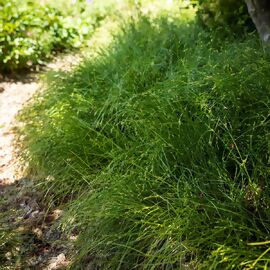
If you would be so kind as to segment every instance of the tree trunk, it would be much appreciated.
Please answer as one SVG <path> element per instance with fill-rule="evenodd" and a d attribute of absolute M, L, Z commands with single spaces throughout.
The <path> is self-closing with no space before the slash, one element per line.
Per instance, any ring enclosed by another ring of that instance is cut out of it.
<path fill-rule="evenodd" d="M 270 0 L 245 0 L 246 3 L 248 8 L 249 13 L 255 25 L 260 36 L 260 37 L 264 43 L 270 45 Z"/>

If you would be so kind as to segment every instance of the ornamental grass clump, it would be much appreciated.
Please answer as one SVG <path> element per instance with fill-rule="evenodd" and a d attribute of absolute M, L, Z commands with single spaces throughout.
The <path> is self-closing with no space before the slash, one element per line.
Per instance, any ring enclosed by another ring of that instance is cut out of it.
<path fill-rule="evenodd" d="M 193 21 L 176 17 L 160 17 L 153 19 L 141 15 L 136 19 L 127 21 L 119 34 L 115 35 L 113 43 L 103 49 L 98 56 L 87 60 L 69 74 L 51 74 L 46 89 L 24 113 L 21 118 L 27 123 L 24 129 L 24 152 L 30 168 L 39 178 L 46 179 L 41 184 L 55 203 L 68 203 L 68 210 L 63 221 L 63 229 L 80 232 L 77 244 L 79 252 L 73 267 L 80 269 L 89 261 L 101 269 L 251 269 L 267 268 L 269 260 L 269 201 L 269 136 L 270 80 L 269 57 L 260 47 L 259 42 L 253 34 L 237 39 L 230 37 L 221 40 L 218 33 L 206 32 Z"/>

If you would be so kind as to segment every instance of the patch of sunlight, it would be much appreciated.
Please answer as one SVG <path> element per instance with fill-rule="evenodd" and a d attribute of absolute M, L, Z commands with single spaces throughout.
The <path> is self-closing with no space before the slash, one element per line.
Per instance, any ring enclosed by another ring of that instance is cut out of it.
<path fill-rule="evenodd" d="M 92 37 L 87 43 L 88 49 L 87 48 L 88 54 L 88 56 L 95 57 L 99 55 L 100 51 L 104 48 L 108 47 L 112 42 L 113 40 L 113 36 L 120 31 L 120 25 L 116 21 L 108 20 L 101 27 L 97 29 Z"/>
<path fill-rule="evenodd" d="M 141 12 L 145 15 L 153 17 L 156 17 L 162 15 L 168 15 L 166 16 L 171 17 L 175 18 L 178 17 L 182 19 L 194 19 L 194 18 L 196 14 L 196 6 L 191 5 L 193 1 L 181 0 L 154 0 L 150 1 L 141 1 L 140 5 L 141 7 Z"/>

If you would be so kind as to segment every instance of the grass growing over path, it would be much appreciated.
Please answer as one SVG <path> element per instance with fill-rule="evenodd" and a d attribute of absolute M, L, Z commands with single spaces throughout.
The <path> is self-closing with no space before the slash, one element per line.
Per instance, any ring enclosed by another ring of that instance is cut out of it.
<path fill-rule="evenodd" d="M 97 56 L 87 60 L 74 71 L 64 74 L 51 74 L 46 89 L 21 116 L 26 125 L 23 130 L 25 157 L 29 163 L 29 169 L 43 180 L 42 185 L 52 199 L 60 204 L 68 201 L 68 211 L 62 226 L 69 230 L 76 229 L 79 233 L 78 243 L 79 253 L 73 269 L 79 268 L 90 259 L 93 264 L 103 269 L 267 269 L 270 260 L 269 247 L 270 213 L 269 209 L 270 121 L 270 59 L 261 47 L 255 35 L 250 34 L 238 39 L 229 36 L 221 38 L 219 33 L 206 32 L 192 19 L 165 12 L 155 18 L 140 13 L 127 21 L 109 46 L 104 46 Z"/>

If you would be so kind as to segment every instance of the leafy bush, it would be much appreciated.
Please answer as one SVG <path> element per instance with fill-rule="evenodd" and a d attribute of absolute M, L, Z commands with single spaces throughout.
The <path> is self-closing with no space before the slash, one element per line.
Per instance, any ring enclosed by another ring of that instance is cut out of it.
<path fill-rule="evenodd" d="M 42 64 L 44 60 L 50 57 L 53 52 L 58 51 L 62 51 L 66 49 L 77 48 L 82 46 L 84 39 L 92 33 L 97 22 L 97 18 L 92 18 L 88 12 L 89 18 L 82 14 L 83 19 L 79 17 L 74 17 L 75 14 L 69 14 L 47 4 L 42 5 L 36 1 L 22 1 L 13 0 L 9 1 L 0 1 L 0 71 L 7 72 L 25 68 L 37 64 Z"/>
<path fill-rule="evenodd" d="M 216 27 L 222 27 L 228 28 L 236 32 L 243 32 L 247 26 L 251 28 L 254 28 L 248 13 L 247 7 L 244 0 L 237 1 L 233 0 L 199 0 L 198 19 L 205 25 L 211 28 Z"/>
<path fill-rule="evenodd" d="M 43 184 L 51 193 L 55 202 L 70 200 L 69 211 L 62 225 L 80 232 L 78 244 L 80 262 L 87 262 L 87 255 L 91 253 L 91 262 L 103 269 L 180 269 L 188 268 L 219 269 L 266 268 L 269 260 L 269 210 L 270 196 L 269 192 L 270 128 L 269 116 L 270 100 L 270 59 L 259 46 L 259 41 L 252 34 L 243 40 L 227 39 L 217 43 L 218 38 L 192 22 L 184 22 L 175 18 L 161 18 L 153 20 L 143 17 L 125 26 L 121 35 L 117 36 L 113 45 L 103 49 L 103 54 L 88 60 L 72 73 L 51 75 L 47 91 L 38 96 L 34 105 L 25 111 L 22 118 L 26 123 L 24 130 L 25 154 L 32 171 L 42 178 L 47 177 Z M 83 268 L 77 261 L 74 267 Z"/>

